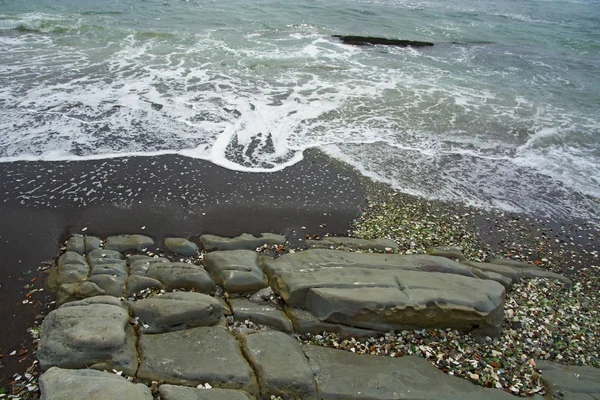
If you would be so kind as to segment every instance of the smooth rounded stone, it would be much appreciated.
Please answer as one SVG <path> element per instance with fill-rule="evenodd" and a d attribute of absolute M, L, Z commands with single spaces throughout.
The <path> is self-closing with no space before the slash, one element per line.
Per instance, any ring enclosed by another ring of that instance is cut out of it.
<path fill-rule="evenodd" d="M 159 387 L 158 390 L 162 400 L 254 400 L 255 397 L 244 391 L 239 390 L 214 388 L 210 389 L 203 389 L 164 384 Z"/>
<path fill-rule="evenodd" d="M 491 261 L 491 263 L 498 265 L 502 265 L 510 267 L 517 269 L 525 269 L 534 268 L 539 269 L 539 268 L 531 264 L 515 260 L 502 258 L 498 258 Z"/>
<path fill-rule="evenodd" d="M 105 290 L 92 281 L 84 281 L 86 282 L 70 283 L 60 285 L 57 294 L 57 303 L 59 305 L 95 296 L 101 296 L 107 294 Z"/>
<path fill-rule="evenodd" d="M 90 272 L 90 267 L 83 256 L 75 252 L 68 251 L 59 257 L 58 262 L 57 284 L 64 284 L 81 282 L 86 280 Z"/>
<path fill-rule="evenodd" d="M 292 272 L 304 272 L 318 269 L 345 268 L 362 268 L 380 270 L 413 270 L 431 272 L 439 272 L 475 277 L 468 267 L 447 258 L 427 255 L 406 255 L 350 252 L 326 249 L 310 249 L 305 251 L 285 254 L 275 259 L 263 258 L 263 269 L 270 279 L 277 273 L 285 271 Z"/>
<path fill-rule="evenodd" d="M 45 370 L 51 367 L 72 368 L 115 369 L 123 371 L 129 375 L 135 375 L 138 364 L 138 356 L 136 348 L 136 335 L 129 321 L 129 314 L 114 297 L 102 296 L 68 304 L 48 313 L 42 324 L 37 355 L 42 369 Z"/>
<path fill-rule="evenodd" d="M 88 278 L 88 282 L 94 283 L 108 295 L 116 297 L 120 297 L 124 295 L 125 291 L 125 282 L 123 278 L 115 276 L 109 275 L 94 275 Z"/>
<path fill-rule="evenodd" d="M 347 237 L 331 237 L 324 237 L 319 240 L 314 240 L 306 239 L 305 244 L 309 247 L 313 248 L 334 247 L 340 247 L 340 246 L 357 249 L 370 250 L 375 250 L 383 252 L 394 252 L 398 249 L 398 245 L 394 240 L 388 239 L 362 239 Z"/>
<path fill-rule="evenodd" d="M 442 399 L 453 400 L 509 400 L 514 398 L 511 394 L 495 389 L 484 388 L 473 384 L 467 380 L 446 374 L 429 364 L 425 359 L 414 356 L 407 356 L 396 358 L 354 354 L 350 352 L 313 345 L 303 345 L 302 348 L 314 373 L 321 399 L 334 399 L 381 400 L 406 398 L 416 400 Z"/>
<path fill-rule="evenodd" d="M 186 239 L 182 238 L 165 238 L 164 241 L 166 247 L 175 253 L 186 256 L 192 256 L 198 253 L 199 249 L 196 244 Z"/>
<path fill-rule="evenodd" d="M 221 309 L 221 305 L 218 300 L 205 294 L 190 292 L 175 292 L 133 302 L 131 306 L 131 311 L 134 316 L 139 318 L 141 323 L 140 327 L 140 331 L 144 333 L 160 333 L 185 329 L 201 326 L 208 326 L 217 324 L 223 316 Z"/>
<path fill-rule="evenodd" d="M 92 267 L 91 276 L 99 275 L 112 275 L 117 277 L 124 278 L 128 275 L 127 271 L 127 267 L 125 261 L 120 261 L 122 262 L 105 263 L 98 265 L 97 264 Z"/>
<path fill-rule="evenodd" d="M 324 331 L 336 333 L 340 337 L 343 339 L 356 338 L 368 338 L 381 334 L 378 331 L 363 329 L 350 326 L 326 322 L 321 321 L 308 311 L 302 309 L 290 307 L 284 304 L 284 310 L 286 314 L 292 322 L 296 333 L 303 333 L 318 334 Z"/>
<path fill-rule="evenodd" d="M 252 370 L 243 356 L 235 338 L 224 329 L 219 327 L 201 327 L 190 329 L 159 334 L 142 334 L 139 343 L 139 347 L 142 357 L 137 378 L 148 381 L 162 381 L 166 383 L 192 386 L 208 383 L 213 387 L 228 389 L 239 389 L 244 390 L 254 395 L 258 395 L 258 387 Z"/>
<path fill-rule="evenodd" d="M 225 316 L 232 316 L 233 314 L 231 309 L 227 301 L 220 297 L 215 297 L 219 302 L 221 306 L 222 314 Z"/>
<path fill-rule="evenodd" d="M 41 399 L 50 400 L 113 400 L 117 399 L 138 400 L 152 400 L 153 396 L 149 388 L 143 384 L 135 384 L 120 376 L 104 371 L 99 371 L 87 369 L 74 370 L 53 367 L 39 377 L 39 383 L 41 395 Z"/>
<path fill-rule="evenodd" d="M 243 342 L 244 353 L 256 372 L 263 399 L 272 396 L 290 396 L 291 398 L 312 399 L 318 399 L 316 387 L 313 377 L 313 373 L 297 340 L 282 332 L 262 332 L 247 336 Z"/>
<path fill-rule="evenodd" d="M 484 272 L 491 272 L 499 274 L 504 276 L 510 279 L 513 284 L 518 282 L 523 276 L 522 271 L 509 266 L 497 264 L 478 262 L 467 261 L 463 263 L 470 267 L 475 268 Z"/>
<path fill-rule="evenodd" d="M 192 264 L 179 262 L 171 263 L 165 263 L 161 262 L 151 263 L 144 267 L 144 273 L 137 269 L 139 262 L 136 262 L 132 268 L 132 276 L 137 275 L 148 277 L 160 281 L 165 288 L 171 290 L 177 289 L 194 290 L 198 292 L 209 294 L 214 292 L 217 289 L 215 283 L 204 268 L 200 266 Z"/>
<path fill-rule="evenodd" d="M 256 323 L 268 326 L 275 329 L 286 332 L 293 332 L 293 324 L 283 311 L 271 306 L 258 304 L 251 302 L 244 298 L 229 299 L 235 319 L 239 321 L 250 320 Z"/>
<path fill-rule="evenodd" d="M 506 293 L 504 287 L 497 282 L 449 274 L 408 271 L 397 271 L 396 276 L 398 287 L 349 288 L 329 287 L 319 287 L 310 289 L 306 296 L 306 308 L 319 320 L 382 331 L 428 328 L 452 328 L 467 331 L 480 328 L 494 327 L 493 332 L 499 333 L 503 318 L 503 307 Z"/>
<path fill-rule="evenodd" d="M 460 248 L 451 246 L 437 246 L 428 249 L 426 253 L 430 255 L 444 257 L 449 259 L 461 261 L 465 261 L 466 259 Z"/>
<path fill-rule="evenodd" d="M 148 270 L 151 265 L 158 264 L 165 264 L 171 262 L 168 258 L 156 257 L 156 258 L 143 255 L 133 255 L 127 259 L 127 262 L 130 267 L 130 274 L 139 273 L 145 274 Z"/>
<path fill-rule="evenodd" d="M 511 279 L 503 275 L 490 271 L 484 271 L 477 268 L 472 267 L 471 269 L 476 276 L 481 279 L 490 280 L 495 281 L 503 285 L 507 291 L 514 285 Z"/>
<path fill-rule="evenodd" d="M 536 268 L 526 268 L 522 270 L 523 276 L 526 279 L 541 278 L 557 280 L 564 284 L 564 288 L 572 288 L 573 284 L 572 280 L 561 275 L 553 272 Z"/>
<path fill-rule="evenodd" d="M 137 275 L 131 275 L 126 278 L 125 282 L 126 286 L 126 295 L 131 296 L 135 294 L 144 289 L 153 288 L 164 289 L 163 284 L 159 281 L 155 279 L 149 277 Z"/>
<path fill-rule="evenodd" d="M 567 400 L 584 399 L 600 399 L 600 369 L 590 366 L 567 366 L 543 360 L 536 361 L 536 366 L 541 372 L 541 378 L 549 394 L 554 398 L 558 398 Z"/>
<path fill-rule="evenodd" d="M 233 293 L 247 293 L 259 290 L 268 286 L 268 284 L 262 270 L 259 265 L 257 252 L 249 250 L 229 250 L 210 253 L 204 256 L 204 264 L 214 280 L 226 290 Z"/>
<path fill-rule="evenodd" d="M 85 254 L 85 250 L 84 235 L 74 234 L 67 240 L 66 246 L 66 250 L 69 251 L 77 253 L 81 255 Z"/>
<path fill-rule="evenodd" d="M 95 264 L 112 263 L 120 260 L 124 260 L 124 256 L 119 252 L 114 250 L 106 249 L 95 249 L 87 253 L 87 259 L 90 264 Z"/>
<path fill-rule="evenodd" d="M 250 234 L 244 233 L 237 237 L 231 238 L 205 234 L 200 236 L 200 241 L 204 249 L 208 251 L 217 250 L 255 250 L 256 248 L 265 244 L 270 245 L 284 245 L 286 240 L 284 236 L 271 233 L 261 233 L 258 237 Z"/>
<path fill-rule="evenodd" d="M 120 251 L 129 250 L 136 250 L 141 251 L 146 249 L 154 245 L 153 239 L 147 236 L 138 234 L 131 234 L 127 235 L 123 235 L 111 236 L 106 239 L 105 249 Z"/>
<path fill-rule="evenodd" d="M 85 244 L 85 253 L 88 253 L 96 249 L 100 249 L 102 246 L 103 242 L 100 238 L 93 236 L 85 236 L 84 240 Z"/>

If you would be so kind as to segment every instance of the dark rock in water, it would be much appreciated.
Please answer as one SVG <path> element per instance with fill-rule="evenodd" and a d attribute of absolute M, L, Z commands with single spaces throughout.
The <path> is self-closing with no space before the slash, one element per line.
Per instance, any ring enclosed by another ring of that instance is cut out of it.
<path fill-rule="evenodd" d="M 391 39 L 375 37 L 355 36 L 337 35 L 333 35 L 333 37 L 339 38 L 343 43 L 353 45 L 385 45 L 389 46 L 410 47 L 427 47 L 435 45 L 429 42 L 425 42 L 405 40 Z"/>

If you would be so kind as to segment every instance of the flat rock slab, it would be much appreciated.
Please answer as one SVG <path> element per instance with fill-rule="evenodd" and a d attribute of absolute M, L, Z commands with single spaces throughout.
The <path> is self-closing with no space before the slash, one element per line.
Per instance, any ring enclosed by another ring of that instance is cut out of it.
<path fill-rule="evenodd" d="M 600 399 L 600 369 L 589 366 L 567 366 L 547 361 L 536 361 L 537 368 L 542 372 L 541 377 L 548 391 L 553 397 L 567 400 L 584 399 Z"/>
<path fill-rule="evenodd" d="M 367 250 L 376 250 L 382 252 L 394 252 L 398 249 L 398 245 L 394 240 L 388 239 L 362 239 L 347 237 L 324 237 L 319 240 L 306 240 L 305 242 L 307 246 L 313 248 L 344 247 Z"/>
<path fill-rule="evenodd" d="M 293 332 L 293 325 L 291 321 L 283 311 L 272 306 L 259 304 L 251 302 L 244 298 L 236 298 L 229 300 L 232 309 L 233 315 L 238 321 L 251 320 L 259 324 L 265 325 L 278 330 L 286 332 Z"/>
<path fill-rule="evenodd" d="M 234 293 L 250 293 L 259 290 L 268 286 L 267 280 L 258 262 L 258 256 L 256 252 L 249 250 L 230 250 L 209 253 L 204 256 L 204 261 L 206 268 L 217 283 L 223 287 L 226 291 Z"/>
<path fill-rule="evenodd" d="M 247 336 L 244 341 L 244 352 L 256 372 L 263 397 L 288 395 L 292 398 L 311 399 L 317 399 L 317 393 L 312 371 L 303 352 L 297 340 L 282 332 L 262 332 Z"/>
<path fill-rule="evenodd" d="M 217 250 L 238 250 L 242 249 L 249 250 L 254 250 L 258 247 L 265 244 L 270 245 L 283 245 L 286 240 L 284 236 L 271 233 L 262 233 L 258 236 L 245 233 L 237 237 L 231 238 L 212 235 L 204 235 L 200 236 L 200 241 L 204 249 L 208 251 Z"/>
<path fill-rule="evenodd" d="M 120 376 L 103 371 L 84 369 L 79 370 L 61 369 L 56 367 L 52 367 L 40 377 L 39 382 L 41 394 L 41 398 L 47 400 L 109 400 L 122 399 L 133 400 L 152 400 L 153 397 L 149 388 L 142 384 L 135 384 Z"/>
<path fill-rule="evenodd" d="M 426 254 L 448 258 L 454 260 L 464 261 L 466 259 L 461 249 L 456 247 L 450 246 L 437 246 L 428 249 Z"/>
<path fill-rule="evenodd" d="M 105 290 L 92 280 L 75 283 L 68 283 L 60 285 L 58 289 L 57 300 L 57 305 L 62 305 L 71 302 L 96 296 L 102 296 L 107 294 Z"/>
<path fill-rule="evenodd" d="M 410 356 L 397 358 L 362 355 L 319 346 L 303 345 L 302 348 L 314 373 L 321 399 L 366 399 L 371 400 L 382 399 L 420 399 L 477 400 L 481 399 L 500 400 L 515 399 L 512 395 L 499 390 L 483 388 L 468 381 L 445 374 L 421 358 Z"/>
<path fill-rule="evenodd" d="M 128 294 L 143 289 L 144 284 L 142 279 L 130 279 L 134 276 L 148 278 L 147 283 L 147 287 L 159 287 L 171 290 L 178 289 L 193 290 L 202 293 L 211 294 L 217 289 L 215 283 L 211 278 L 206 270 L 201 266 L 193 264 L 181 262 L 169 262 L 169 260 L 162 258 L 154 258 L 143 256 L 135 256 L 134 260 L 128 262 L 130 263 L 131 275 L 128 279 Z M 160 286 L 156 286 L 156 281 L 160 282 Z"/>
<path fill-rule="evenodd" d="M 184 238 L 165 238 L 164 241 L 167 248 L 175 253 L 186 256 L 192 256 L 198 253 L 199 250 L 198 245 Z"/>
<path fill-rule="evenodd" d="M 217 299 L 204 294 L 189 292 L 176 292 L 137 301 L 131 303 L 131 308 L 132 314 L 140 319 L 140 331 L 144 333 L 161 333 L 191 328 L 201 326 L 209 326 L 217 324 L 222 319 L 221 304 Z"/>
<path fill-rule="evenodd" d="M 164 384 L 159 387 L 159 393 L 162 400 L 254 400 L 255 397 L 244 391 L 238 390 L 213 388 L 211 389 L 202 389 Z"/>
<path fill-rule="evenodd" d="M 84 237 L 83 235 L 75 234 L 70 237 L 67 241 L 66 246 L 66 250 L 69 251 L 75 252 L 81 255 L 85 253 L 85 242 Z"/>
<path fill-rule="evenodd" d="M 73 251 L 68 251 L 59 257 L 58 262 L 57 284 L 61 284 L 76 283 L 85 281 L 90 273 L 90 267 L 83 256 Z"/>
<path fill-rule="evenodd" d="M 108 296 L 101 296 L 66 304 L 48 314 L 42 325 L 39 346 L 37 355 L 43 370 L 55 366 L 63 368 L 75 368 L 114 369 L 121 370 L 130 375 L 135 375 L 138 363 L 138 356 L 136 348 L 136 335 L 129 321 L 129 315 L 118 299 Z"/>
<path fill-rule="evenodd" d="M 96 249 L 87 254 L 87 259 L 91 269 L 91 275 L 113 275 L 124 279 L 128 273 L 128 269 L 126 263 L 122 254 L 114 250 Z"/>
<path fill-rule="evenodd" d="M 258 394 L 258 387 L 252 370 L 243 356 L 235 338 L 222 328 L 216 327 L 201 327 L 160 334 L 142 334 L 138 345 L 142 356 L 140 367 L 137 374 L 138 378 L 149 381 L 163 381 L 167 383 L 194 386 L 207 383 L 214 387 L 229 389 L 239 389 L 244 390 L 254 395 Z"/>
<path fill-rule="evenodd" d="M 125 280 L 119 277 L 110 275 L 95 275 L 88 278 L 88 282 L 91 282 L 95 284 L 101 289 L 103 290 L 105 294 L 110 296 L 119 297 L 123 296 L 125 292 Z"/>
<path fill-rule="evenodd" d="M 378 331 L 370 330 L 339 324 L 321 321 L 308 311 L 299 308 L 295 308 L 284 305 L 284 310 L 286 314 L 292 322 L 296 333 L 304 333 L 319 334 L 324 331 L 336 333 L 340 337 L 343 339 L 354 338 L 367 338 L 376 336 L 380 334 Z"/>
<path fill-rule="evenodd" d="M 123 235 L 109 236 L 106 241 L 105 249 L 120 251 L 129 250 L 136 250 L 141 251 L 150 247 L 154 245 L 153 239 L 147 236 L 138 234 L 131 234 L 127 235 Z"/>

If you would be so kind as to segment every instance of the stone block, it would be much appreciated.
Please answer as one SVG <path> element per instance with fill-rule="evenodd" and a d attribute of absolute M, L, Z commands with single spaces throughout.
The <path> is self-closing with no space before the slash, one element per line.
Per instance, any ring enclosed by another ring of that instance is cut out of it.
<path fill-rule="evenodd" d="M 57 297 L 57 303 L 60 305 L 70 302 L 95 296 L 101 296 L 106 294 L 106 291 L 94 282 L 92 281 L 84 281 L 86 282 L 71 283 L 63 284 L 59 286 Z"/>
<path fill-rule="evenodd" d="M 121 235 L 111 236 L 106 239 L 105 249 L 120 251 L 129 250 L 136 250 L 141 251 L 146 249 L 154 245 L 154 241 L 149 237 L 144 235 L 136 234 L 130 234 L 126 235 Z"/>
<path fill-rule="evenodd" d="M 103 242 L 100 238 L 93 236 L 85 236 L 84 240 L 85 246 L 85 253 L 88 253 L 92 251 L 92 250 L 99 249 L 102 247 Z"/>
<path fill-rule="evenodd" d="M 82 282 L 86 280 L 90 272 L 90 267 L 83 256 L 75 252 L 68 251 L 59 257 L 58 262 L 57 284 L 64 284 Z"/>
<path fill-rule="evenodd" d="M 558 364 L 549 361 L 541 360 L 536 362 L 538 370 L 541 370 L 541 378 L 552 398 L 557 398 L 566 400 L 585 399 L 600 399 L 600 369 L 589 366 L 569 366 Z"/>
<path fill-rule="evenodd" d="M 74 234 L 67 240 L 66 249 L 68 251 L 74 252 L 83 255 L 85 251 L 84 235 Z"/>
<path fill-rule="evenodd" d="M 207 272 L 202 266 L 186 263 L 178 262 L 170 263 L 159 262 L 149 263 L 142 267 L 140 266 L 140 262 L 136 262 L 132 268 L 132 275 L 140 275 L 160 281 L 165 288 L 171 290 L 178 289 L 193 290 L 203 293 L 213 293 L 216 289 L 216 285 Z"/>
<path fill-rule="evenodd" d="M 321 321 L 308 311 L 299 308 L 295 308 L 284 305 L 284 310 L 286 314 L 292 322 L 296 333 L 309 333 L 314 335 L 319 334 L 325 331 L 335 333 L 343 339 L 352 338 L 368 338 L 380 335 L 380 332 L 372 330 L 363 329 L 345 325 Z"/>
<path fill-rule="evenodd" d="M 272 245 L 283 245 L 285 242 L 285 237 L 281 235 L 270 233 L 263 233 L 257 236 L 245 233 L 237 237 L 231 238 L 205 234 L 200 237 L 200 241 L 204 249 L 208 251 L 217 250 L 254 250 L 258 247 L 265 244 Z"/>
<path fill-rule="evenodd" d="M 451 246 L 437 246 L 428 249 L 426 254 L 448 258 L 452 260 L 465 261 L 466 259 L 460 248 Z"/>
<path fill-rule="evenodd" d="M 122 297 L 125 293 L 125 280 L 122 278 L 110 275 L 94 275 L 88 278 L 88 282 L 91 282 L 95 284 L 107 295 L 117 297 Z"/>
<path fill-rule="evenodd" d="M 137 275 L 131 275 L 126 278 L 125 282 L 126 286 L 126 296 L 132 296 L 140 291 L 144 289 L 152 288 L 165 289 L 162 283 L 156 279 L 145 276 Z"/>
<path fill-rule="evenodd" d="M 164 384 L 159 387 L 159 393 L 162 400 L 254 400 L 255 397 L 244 391 L 239 390 L 214 388 L 210 389 L 203 389 Z"/>
<path fill-rule="evenodd" d="M 229 300 L 233 314 L 233 315 L 237 321 L 251 320 L 255 322 L 284 332 L 293 332 L 293 324 L 283 311 L 272 306 L 253 303 L 244 298 L 236 298 Z"/>
<path fill-rule="evenodd" d="M 268 286 L 266 279 L 258 263 L 258 256 L 255 251 L 245 250 L 229 250 L 210 253 L 205 255 L 204 260 L 206 268 L 217 283 L 226 290 L 233 293 L 246 293 L 253 292 Z"/>
<path fill-rule="evenodd" d="M 192 256 L 198 253 L 199 249 L 196 244 L 186 239 L 182 238 L 165 238 L 164 241 L 167 248 L 175 253 L 186 256 Z"/>
<path fill-rule="evenodd" d="M 513 284 L 519 282 L 523 275 L 521 270 L 509 266 L 498 264 L 475 262 L 468 261 L 464 263 L 466 265 L 484 272 L 492 272 L 506 277 L 510 279 Z"/>

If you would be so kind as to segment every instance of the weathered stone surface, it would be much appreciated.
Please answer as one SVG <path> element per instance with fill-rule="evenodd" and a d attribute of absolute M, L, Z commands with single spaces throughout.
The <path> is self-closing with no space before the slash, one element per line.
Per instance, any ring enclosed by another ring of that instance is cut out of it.
<path fill-rule="evenodd" d="M 164 288 L 163 284 L 159 281 L 155 279 L 146 276 L 136 275 L 131 275 L 126 278 L 126 295 L 131 296 L 140 291 L 144 289 L 155 287 L 155 288 L 162 289 Z"/>
<path fill-rule="evenodd" d="M 525 268 L 522 270 L 523 278 L 529 279 L 538 278 L 543 278 L 557 280 L 563 283 L 566 288 L 570 288 L 573 284 L 572 280 L 559 274 L 549 271 L 536 268 Z"/>
<path fill-rule="evenodd" d="M 252 371 L 243 356 L 235 338 L 223 329 L 218 327 L 201 327 L 190 329 L 160 334 L 142 335 L 139 343 L 142 359 L 137 377 L 148 381 L 155 380 L 173 384 L 194 385 L 208 383 L 214 387 L 229 389 L 242 389 L 254 395 L 258 393 L 256 381 Z"/>
<path fill-rule="evenodd" d="M 550 395 L 554 398 L 558 398 L 567 400 L 586 399 L 593 400 L 600 399 L 600 369 L 589 366 L 567 366 L 541 360 L 536 362 L 537 368 L 541 370 L 541 377 Z"/>
<path fill-rule="evenodd" d="M 87 259 L 91 269 L 91 275 L 113 275 L 124 279 L 128 273 L 126 262 L 122 254 L 114 250 L 98 249 L 90 251 L 87 255 Z"/>
<path fill-rule="evenodd" d="M 89 253 L 93 250 L 101 248 L 102 246 L 103 241 L 99 238 L 94 236 L 85 236 L 84 240 L 85 244 L 85 253 Z"/>
<path fill-rule="evenodd" d="M 398 245 L 394 240 L 388 239 L 362 239 L 347 237 L 324 237 L 319 240 L 306 240 L 305 242 L 308 247 L 315 248 L 339 247 L 341 246 L 351 248 L 367 250 L 375 250 L 383 252 L 390 251 L 388 252 L 393 252 L 398 249 Z"/>
<path fill-rule="evenodd" d="M 451 246 L 437 246 L 431 248 L 427 250 L 427 254 L 437 256 L 448 258 L 453 260 L 457 260 L 462 261 L 466 260 L 465 256 L 459 248 Z"/>
<path fill-rule="evenodd" d="M 84 282 L 63 284 L 59 286 L 57 298 L 57 303 L 60 305 L 70 302 L 95 296 L 105 295 L 106 291 L 92 281 L 86 281 Z"/>
<path fill-rule="evenodd" d="M 122 278 L 110 275 L 94 275 L 88 278 L 88 282 L 91 282 L 95 284 L 102 290 L 105 292 L 104 294 L 116 297 L 122 297 L 125 293 L 125 280 Z"/>
<path fill-rule="evenodd" d="M 170 259 L 159 257 L 151 257 L 144 255 L 133 255 L 128 258 L 127 262 L 130 267 L 130 273 L 133 274 L 137 273 L 141 273 L 141 275 L 145 275 L 151 265 L 157 264 L 161 264 L 170 263 Z"/>
<path fill-rule="evenodd" d="M 496 400 L 511 400 L 513 396 L 500 390 L 483 388 L 463 379 L 458 379 L 444 373 L 428 363 L 425 359 L 412 356 L 396 358 L 360 355 L 349 352 L 318 346 L 305 345 L 301 347 L 309 360 L 309 364 L 313 370 L 321 399 L 366 399 L 370 400 L 383 399 L 424 399 L 473 400 L 485 399 Z"/>
<path fill-rule="evenodd" d="M 38 359 L 43 370 L 56 366 L 63 368 L 74 368 L 113 369 L 121 370 L 130 375 L 134 375 L 137 368 L 136 336 L 129 322 L 129 315 L 116 298 L 108 296 L 101 296 L 67 304 L 49 313 L 42 325 L 38 353 Z"/>
<path fill-rule="evenodd" d="M 84 237 L 83 235 L 75 234 L 74 233 L 67 241 L 66 246 L 66 250 L 69 251 L 77 253 L 81 255 L 84 254 L 85 250 Z"/>
<path fill-rule="evenodd" d="M 244 341 L 244 352 L 257 374 L 262 396 L 267 398 L 273 395 L 278 396 L 288 395 L 293 398 L 310 399 L 317 399 L 317 393 L 312 371 L 298 342 L 287 334 L 280 332 L 263 332 L 247 336 Z"/>
<path fill-rule="evenodd" d="M 254 321 L 256 323 L 264 325 L 286 332 L 293 332 L 293 324 L 284 312 L 272 306 L 253 303 L 244 298 L 237 298 L 229 300 L 235 318 L 239 321 L 243 321 L 247 319 Z"/>
<path fill-rule="evenodd" d="M 47 400 L 113 400 L 117 399 L 138 400 L 152 400 L 153 398 L 149 388 L 142 384 L 135 384 L 120 376 L 103 371 L 84 369 L 78 370 L 64 369 L 53 367 L 40 376 L 39 382 L 41 394 L 41 398 Z"/>
<path fill-rule="evenodd" d="M 233 293 L 244 293 L 253 292 L 268 286 L 266 279 L 258 263 L 258 256 L 255 251 L 245 250 L 230 250 L 214 252 L 205 255 L 204 260 L 206 268 L 210 273 L 214 280 L 226 290 Z"/>
<path fill-rule="evenodd" d="M 124 235 L 111 236 L 106 239 L 105 249 L 120 251 L 129 250 L 136 250 L 140 251 L 154 245 L 154 241 L 149 237 L 144 235 L 134 234 Z"/>
<path fill-rule="evenodd" d="M 89 274 L 90 268 L 83 256 L 75 252 L 68 251 L 59 257 L 58 262 L 58 266 L 57 283 L 60 284 L 75 283 L 85 281 Z"/>
<path fill-rule="evenodd" d="M 190 292 L 174 292 L 146 299 L 136 301 L 131 304 L 131 310 L 134 316 L 139 318 L 141 323 L 140 327 L 140 331 L 146 333 L 160 333 L 185 329 L 201 326 L 208 326 L 217 324 L 222 319 L 221 305 L 218 300 L 205 294 Z"/>
<path fill-rule="evenodd" d="M 273 245 L 273 244 L 282 245 L 286 242 L 284 236 L 271 233 L 263 233 L 259 236 L 256 236 L 245 233 L 237 237 L 231 238 L 209 235 L 203 235 L 200 237 L 200 241 L 204 249 L 209 251 L 214 250 L 239 250 L 243 249 L 248 250 L 254 250 L 258 247 L 264 244 Z"/>
<path fill-rule="evenodd" d="M 510 278 L 495 272 L 489 271 L 484 271 L 477 268 L 472 267 L 471 270 L 478 278 L 482 279 L 495 281 L 503 285 L 507 291 L 513 286 L 513 282 Z"/>
<path fill-rule="evenodd" d="M 409 271 L 396 272 L 398 287 L 376 288 L 313 288 L 308 291 L 306 302 L 306 308 L 320 320 L 382 331 L 436 327 L 469 330 L 485 327 L 497 327 L 499 332 L 503 317 L 503 307 L 505 295 L 505 288 L 497 282 L 455 275 Z"/>
<path fill-rule="evenodd" d="M 164 287 L 170 290 L 179 289 L 194 290 L 203 293 L 212 293 L 216 290 L 216 285 L 207 272 L 202 266 L 180 262 L 170 263 L 163 263 L 159 262 L 150 264 L 147 267 L 145 273 L 139 272 L 132 272 L 132 274 L 141 275 L 158 280 L 162 283 Z"/>
<path fill-rule="evenodd" d="M 186 256 L 191 256 L 197 254 L 198 250 L 199 250 L 198 246 L 194 243 L 186 239 L 182 238 L 165 238 L 164 241 L 167 248 L 172 251 L 178 254 Z"/>
<path fill-rule="evenodd" d="M 467 261 L 464 264 L 477 269 L 484 272 L 492 272 L 506 277 L 510 279 L 513 284 L 518 282 L 522 277 L 522 271 L 509 266 L 497 264 Z"/>
<path fill-rule="evenodd" d="M 220 389 L 216 388 L 210 389 L 202 389 L 164 384 L 159 387 L 159 393 L 162 400 L 253 400 L 256 398 L 245 391 L 229 389 Z"/>
<path fill-rule="evenodd" d="M 380 332 L 338 324 L 321 321 L 308 311 L 298 308 L 294 308 L 284 305 L 284 310 L 286 314 L 292 322 L 296 333 L 305 333 L 318 334 L 324 331 L 336 333 L 339 336 L 344 339 L 349 338 L 368 338 L 380 334 Z"/>

